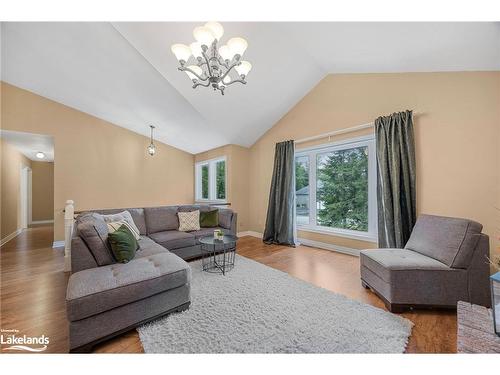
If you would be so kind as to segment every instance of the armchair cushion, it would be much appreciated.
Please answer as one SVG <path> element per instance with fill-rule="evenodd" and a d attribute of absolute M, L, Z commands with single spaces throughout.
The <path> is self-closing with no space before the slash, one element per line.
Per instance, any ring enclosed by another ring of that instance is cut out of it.
<path fill-rule="evenodd" d="M 474 250 L 481 235 L 482 225 L 474 221 L 465 219 L 427 215 L 420 215 L 413 230 L 409 240 L 406 245 L 405 249 L 414 251 L 432 258 L 441 262 L 452 268 L 457 268 L 466 269 L 470 264 Z"/>

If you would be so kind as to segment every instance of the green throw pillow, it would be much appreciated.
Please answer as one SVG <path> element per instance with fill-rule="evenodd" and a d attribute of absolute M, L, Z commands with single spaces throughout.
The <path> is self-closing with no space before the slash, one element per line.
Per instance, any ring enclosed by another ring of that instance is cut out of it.
<path fill-rule="evenodd" d="M 218 217 L 218 209 L 210 211 L 200 212 L 200 227 L 210 228 L 211 227 L 217 227 L 218 225 L 219 218 Z"/>
<path fill-rule="evenodd" d="M 108 239 L 111 246 L 112 252 L 116 260 L 121 263 L 127 263 L 135 257 L 135 253 L 139 246 L 137 241 L 135 238 L 133 233 L 128 229 L 126 225 L 121 225 L 117 230 L 111 233 L 108 233 Z"/>

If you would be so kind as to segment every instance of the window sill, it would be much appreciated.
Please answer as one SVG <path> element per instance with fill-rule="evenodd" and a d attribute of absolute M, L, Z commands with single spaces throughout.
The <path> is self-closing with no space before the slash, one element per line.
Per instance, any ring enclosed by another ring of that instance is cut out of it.
<path fill-rule="evenodd" d="M 231 205 L 225 200 L 205 200 L 197 199 L 199 200 L 195 200 L 195 204 L 205 204 L 218 205 L 216 204 L 225 205 Z"/>
<path fill-rule="evenodd" d="M 378 240 L 377 237 L 369 233 L 357 233 L 353 231 L 348 231 L 336 229 L 329 229 L 318 227 L 313 227 L 297 225 L 297 230 L 300 231 L 327 235 L 346 238 L 368 242 L 371 242 L 376 244 Z"/>

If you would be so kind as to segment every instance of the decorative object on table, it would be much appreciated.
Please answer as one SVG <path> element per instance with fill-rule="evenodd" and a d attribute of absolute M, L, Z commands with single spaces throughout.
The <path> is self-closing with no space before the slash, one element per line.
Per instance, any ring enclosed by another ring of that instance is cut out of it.
<path fill-rule="evenodd" d="M 229 39 L 226 45 L 217 47 L 224 33 L 222 25 L 216 22 L 209 22 L 202 26 L 196 27 L 192 33 L 196 41 L 188 46 L 183 44 L 176 44 L 172 45 L 171 50 L 179 61 L 180 65 L 179 70 L 184 71 L 193 82 L 193 89 L 199 86 L 208 87 L 212 87 L 214 91 L 219 90 L 223 96 L 226 87 L 236 82 L 244 84 L 247 83 L 245 79 L 252 67 L 250 63 L 241 59 L 248 45 L 247 41 L 241 37 L 237 37 Z M 237 75 L 233 72 L 236 71 Z"/>
<path fill-rule="evenodd" d="M 235 258 L 237 237 L 233 235 L 223 235 L 220 239 L 215 237 L 215 230 L 214 233 L 214 237 L 210 236 L 202 237 L 199 241 L 201 245 L 202 267 L 203 271 L 214 273 L 220 273 L 224 275 L 229 271 L 234 268 L 234 264 Z"/>
<path fill-rule="evenodd" d="M 174 314 L 165 319 L 159 319 L 137 328 L 145 353 L 404 353 L 413 324 L 407 319 L 303 281 L 286 273 L 236 254 L 237 266 L 225 277 L 203 271 L 199 260 L 190 264 L 192 270 L 191 285 L 191 308 L 181 314 Z"/>
<path fill-rule="evenodd" d="M 224 234 L 225 233 L 221 230 L 220 229 L 216 229 L 215 231 L 214 229 L 214 239 L 219 240 L 219 241 L 223 240 Z"/>
<path fill-rule="evenodd" d="M 147 149 L 149 155 L 154 156 L 156 152 L 156 146 L 154 145 L 153 138 L 153 131 L 155 128 L 155 126 L 151 125 L 150 126 L 150 143 Z"/>
<path fill-rule="evenodd" d="M 492 310 L 482 306 L 471 304 L 467 302 L 459 301 L 457 305 L 457 353 L 500 353 L 500 338 L 494 333 L 493 326 Z"/>

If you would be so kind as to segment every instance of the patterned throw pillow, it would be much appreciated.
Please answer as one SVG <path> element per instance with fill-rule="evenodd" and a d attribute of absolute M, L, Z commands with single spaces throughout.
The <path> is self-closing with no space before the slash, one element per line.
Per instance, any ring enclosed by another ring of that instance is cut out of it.
<path fill-rule="evenodd" d="M 135 223 L 130 213 L 130 212 L 125 210 L 125 211 L 119 213 L 113 214 L 96 214 L 99 216 L 107 223 L 122 221 L 126 221 L 129 225 L 129 229 L 131 229 L 136 239 L 139 239 L 140 233 L 140 232 Z"/>
<path fill-rule="evenodd" d="M 130 231 L 134 236 L 136 240 L 140 240 L 141 238 L 138 232 L 135 231 L 130 225 L 127 221 L 123 220 L 119 221 L 113 222 L 107 222 L 108 233 L 112 233 L 119 229 L 122 225 L 125 225 Z"/>
<path fill-rule="evenodd" d="M 200 230 L 200 212 L 201 211 L 197 210 L 196 211 L 186 212 L 178 212 L 179 224 L 179 228 L 178 230 L 183 232 L 192 231 L 196 231 Z"/>

